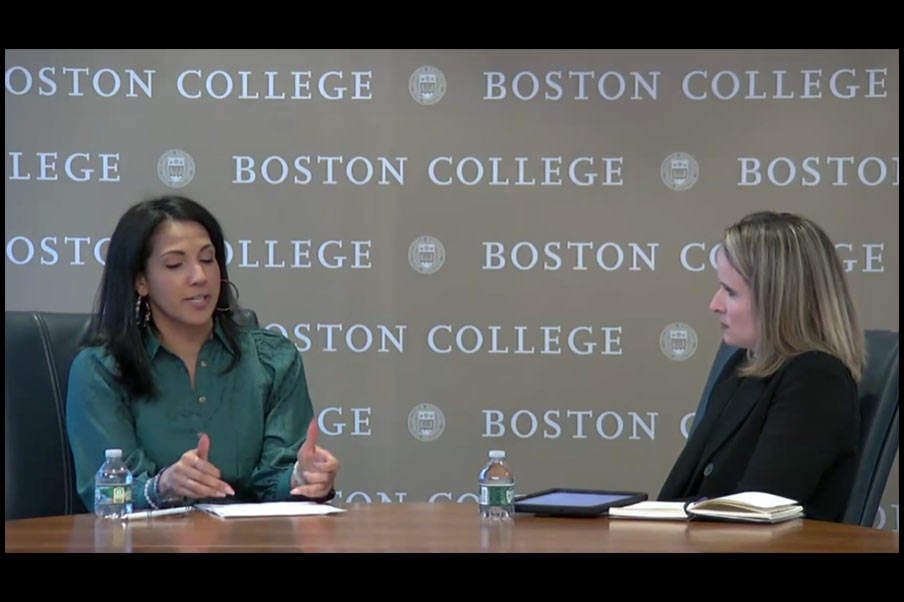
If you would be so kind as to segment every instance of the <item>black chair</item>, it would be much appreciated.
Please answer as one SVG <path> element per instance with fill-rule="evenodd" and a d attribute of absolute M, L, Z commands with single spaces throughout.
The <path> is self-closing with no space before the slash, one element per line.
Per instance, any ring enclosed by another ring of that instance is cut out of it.
<path fill-rule="evenodd" d="M 867 362 L 859 387 L 859 397 L 861 414 L 860 437 L 860 454 L 855 479 L 842 522 L 855 525 L 868 526 L 873 525 L 899 443 L 898 394 L 899 382 L 899 333 L 881 330 L 866 330 L 865 334 L 867 347 Z M 712 389 L 729 358 L 736 352 L 737 348 L 722 343 L 717 352 L 696 413 L 691 431 L 698 425 L 706 409 Z"/>
<path fill-rule="evenodd" d="M 6 520 L 21 518 L 86 513 L 85 508 L 76 491 L 73 460 L 66 432 L 65 409 L 70 366 L 90 325 L 92 314 L 7 311 L 5 322 L 5 418 Z M 239 322 L 252 327 L 258 327 L 257 315 L 251 310 L 240 310 L 236 316 Z"/>
<path fill-rule="evenodd" d="M 857 472 L 849 501 L 842 519 L 844 523 L 873 527 L 877 512 L 899 444 L 899 333 L 887 331 L 866 331 L 867 353 L 867 365 L 859 386 L 861 412 L 860 455 Z"/>

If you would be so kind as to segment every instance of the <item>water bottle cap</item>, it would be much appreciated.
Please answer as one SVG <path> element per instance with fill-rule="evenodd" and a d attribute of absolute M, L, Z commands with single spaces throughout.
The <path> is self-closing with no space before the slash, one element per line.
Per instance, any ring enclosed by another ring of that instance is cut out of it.
<path fill-rule="evenodd" d="M 493 450 L 489 451 L 489 457 L 493 459 L 504 459 L 505 457 L 505 451 L 503 450 Z"/>
<path fill-rule="evenodd" d="M 116 458 L 122 458 L 122 449 L 107 449 L 105 452 L 105 456 L 107 459 Z"/>

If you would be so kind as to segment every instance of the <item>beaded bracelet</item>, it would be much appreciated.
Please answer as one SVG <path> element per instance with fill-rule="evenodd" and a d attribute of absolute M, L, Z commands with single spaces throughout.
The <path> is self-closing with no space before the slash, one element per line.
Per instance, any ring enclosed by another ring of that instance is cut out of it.
<path fill-rule="evenodd" d="M 159 507 L 151 497 L 149 494 L 149 489 L 153 480 L 154 484 L 155 491 L 156 489 L 156 484 L 157 476 L 147 479 L 144 489 L 144 495 L 149 505 L 154 509 L 159 509 Z"/>

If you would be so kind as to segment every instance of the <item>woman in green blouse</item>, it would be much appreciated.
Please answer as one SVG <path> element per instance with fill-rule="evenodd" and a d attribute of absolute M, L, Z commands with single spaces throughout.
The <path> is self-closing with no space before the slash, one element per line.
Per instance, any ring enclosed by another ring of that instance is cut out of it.
<path fill-rule="evenodd" d="M 119 448 L 134 477 L 132 499 L 136 510 L 208 498 L 226 498 L 244 501 L 268 501 L 305 498 L 324 501 L 334 496 L 333 483 L 340 464 L 330 452 L 316 444 L 317 430 L 301 357 L 294 344 L 277 332 L 241 327 L 234 319 L 235 300 L 228 280 L 223 232 L 215 217 L 199 204 L 184 197 L 171 196 L 135 204 L 121 218 L 111 238 L 98 298 L 97 315 L 87 345 L 73 360 L 67 396 L 67 429 L 75 463 L 78 490 L 89 511 L 94 507 L 94 475 L 104 460 L 104 449 Z"/>

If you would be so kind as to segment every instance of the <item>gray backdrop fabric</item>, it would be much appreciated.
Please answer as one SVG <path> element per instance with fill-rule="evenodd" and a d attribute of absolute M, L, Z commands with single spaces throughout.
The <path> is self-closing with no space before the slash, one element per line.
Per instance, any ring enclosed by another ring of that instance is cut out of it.
<path fill-rule="evenodd" d="M 723 228 L 750 212 L 768 209 L 803 213 L 823 226 L 838 246 L 864 327 L 898 330 L 898 137 L 899 69 L 897 51 L 797 51 L 279 50 L 9 50 L 5 52 L 6 239 L 6 310 L 88 311 L 92 308 L 112 227 L 128 205 L 153 196 L 182 193 L 204 204 L 221 220 L 229 243 L 229 272 L 244 306 L 256 310 L 263 326 L 282 332 L 301 349 L 324 444 L 343 462 L 337 485 L 341 499 L 379 503 L 450 500 L 474 503 L 478 473 L 490 449 L 505 449 L 521 493 L 560 486 L 641 490 L 655 496 L 684 442 L 719 340 L 718 321 L 707 308 L 717 285 L 712 259 Z M 898 531 L 898 464 L 896 459 L 875 526 Z"/>

